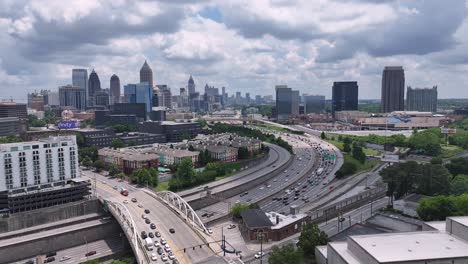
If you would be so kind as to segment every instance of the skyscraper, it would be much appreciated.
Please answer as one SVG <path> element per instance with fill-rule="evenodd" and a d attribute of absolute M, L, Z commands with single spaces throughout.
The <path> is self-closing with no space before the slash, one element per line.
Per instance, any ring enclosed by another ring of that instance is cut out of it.
<path fill-rule="evenodd" d="M 120 82 L 119 77 L 115 74 L 111 76 L 110 81 L 110 104 L 119 103 L 120 95 Z"/>
<path fill-rule="evenodd" d="M 276 95 L 276 108 L 277 116 L 278 120 L 284 120 L 289 119 L 291 115 L 295 115 L 299 114 L 299 104 L 300 102 L 299 91 L 293 90 L 285 85 L 278 85 L 275 87 Z"/>
<path fill-rule="evenodd" d="M 324 111 L 325 107 L 325 96 L 321 95 L 310 95 L 304 94 L 303 96 L 305 107 L 305 112 L 306 114 L 315 113 L 320 113 Z"/>
<path fill-rule="evenodd" d="M 332 114 L 334 118 L 336 111 L 343 111 L 358 110 L 358 85 L 356 81 L 350 81 L 348 82 L 334 82 L 332 89 Z"/>
<path fill-rule="evenodd" d="M 192 77 L 192 75 L 190 75 L 190 79 L 189 77 L 187 88 L 188 88 L 189 96 L 195 93 L 195 85 L 194 81 Z"/>
<path fill-rule="evenodd" d="M 140 70 L 140 83 L 147 82 L 152 89 L 153 87 L 153 72 L 145 59 L 145 61 L 143 65 Z"/>
<path fill-rule="evenodd" d="M 395 111 L 404 111 L 404 95 L 405 79 L 403 67 L 399 66 L 388 66 L 384 68 L 382 76 L 381 106 L 381 111 L 384 113 Z"/>
<path fill-rule="evenodd" d="M 68 85 L 66 86 L 59 87 L 59 96 L 60 106 L 64 107 L 62 106 L 72 107 L 76 109 L 81 111 L 85 110 L 86 104 L 86 92 L 81 87 L 71 86 L 73 85 Z"/>
<path fill-rule="evenodd" d="M 157 85 L 157 88 L 159 88 L 158 101 L 158 106 L 163 107 L 170 108 L 168 109 L 172 108 L 172 94 L 170 88 L 166 85 Z"/>
<path fill-rule="evenodd" d="M 151 112 L 152 106 L 152 102 L 153 92 L 151 88 L 147 82 L 142 82 L 144 83 L 132 84 L 128 84 L 124 86 L 124 94 L 127 103 L 145 103 L 145 108 L 147 113 Z"/>
<path fill-rule="evenodd" d="M 86 69 L 72 69 L 72 84 L 73 86 L 82 88 L 85 92 L 86 96 L 87 99 L 88 97 L 88 74 Z"/>
<path fill-rule="evenodd" d="M 407 88 L 407 105 L 406 109 L 409 111 L 434 112 L 438 111 L 437 110 L 437 85 L 432 88 L 411 88 L 409 85 Z"/>
<path fill-rule="evenodd" d="M 94 69 L 93 69 L 89 77 L 88 84 L 88 101 L 90 106 L 94 106 L 95 102 L 95 94 L 100 91 L 101 91 L 101 84 L 98 76 Z"/>

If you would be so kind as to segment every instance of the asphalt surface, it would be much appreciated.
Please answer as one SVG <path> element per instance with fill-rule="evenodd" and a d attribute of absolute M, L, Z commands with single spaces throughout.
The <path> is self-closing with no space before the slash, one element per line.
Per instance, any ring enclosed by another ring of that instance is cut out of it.
<path fill-rule="evenodd" d="M 201 186 L 200 186 L 177 193 L 188 202 L 195 200 L 201 197 L 201 195 L 205 194 L 204 188 L 208 186 L 211 190 L 212 194 L 220 193 L 224 191 L 240 185 L 246 184 L 249 182 L 262 177 L 275 171 L 279 167 L 288 162 L 291 156 L 291 154 L 285 149 L 273 144 L 264 143 L 270 148 L 270 153 L 268 159 L 256 166 L 247 169 L 229 177 Z"/>
<path fill-rule="evenodd" d="M 58 251 L 54 261 L 49 263 L 77 264 L 85 261 L 99 258 L 117 253 L 123 250 L 124 246 L 123 244 L 125 240 L 118 236 L 104 240 L 95 241 L 82 245 Z M 36 258 L 28 258 L 17 262 L 12 263 L 15 264 L 22 264 L 29 260 L 35 261 Z M 86 253 L 92 251 L 96 251 L 96 254 L 86 257 Z M 44 255 L 39 255 L 43 261 L 46 259 Z"/>
<path fill-rule="evenodd" d="M 120 182 L 116 179 L 110 179 L 104 176 L 88 171 L 83 171 L 83 175 L 87 175 L 87 177 L 93 180 L 96 175 L 96 188 L 98 196 L 117 202 L 119 202 L 126 206 L 131 214 L 136 227 L 137 233 L 140 235 L 142 231 L 151 232 L 159 231 L 164 239 L 165 238 L 170 246 L 177 260 L 181 263 L 203 263 L 214 258 L 212 250 L 204 246 L 201 248 L 192 249 L 193 246 L 204 244 L 204 242 L 195 231 L 176 214 L 163 204 L 140 189 L 133 186 L 125 182 Z M 147 215 L 151 222 L 155 224 L 158 229 L 152 230 L 142 217 L 146 208 L 151 211 Z M 126 197 L 120 194 L 120 187 L 126 188 L 130 194 Z M 158 254 L 158 260 L 154 263 L 171 263 L 169 262 L 163 262 Z M 173 227 L 176 233 L 172 234 L 168 230 Z M 136 203 L 131 202 L 132 197 L 137 199 Z M 186 253 L 182 252 L 184 248 L 189 248 Z M 151 255 L 155 250 L 145 253 Z M 137 205 L 142 204 L 141 208 Z"/>
<path fill-rule="evenodd" d="M 274 211 L 289 214 L 289 209 L 291 205 L 301 206 L 308 201 L 307 197 L 311 198 L 315 192 L 330 187 L 322 184 L 327 183 L 334 179 L 334 173 L 342 162 L 342 157 L 340 152 L 333 146 L 315 137 L 307 135 L 303 136 L 283 133 L 264 129 L 259 129 L 265 132 L 274 134 L 289 142 L 293 146 L 293 150 L 295 154 L 294 159 L 286 169 L 270 179 L 264 184 L 256 187 L 242 194 L 234 196 L 217 203 L 201 209 L 196 212 L 205 222 L 209 221 L 211 217 L 215 217 L 226 214 L 235 203 L 259 203 L 260 207 L 265 211 Z M 295 190 L 288 194 L 288 199 L 285 204 L 282 198 L 287 195 L 283 192 L 288 188 L 293 189 L 296 187 L 300 188 L 300 193 L 295 201 Z M 325 154 L 334 154 L 337 160 L 328 162 L 321 157 Z M 267 198 L 272 196 L 275 197 L 281 197 L 281 201 L 274 201 Z M 323 169 L 323 173 L 314 176 L 319 168 Z"/>

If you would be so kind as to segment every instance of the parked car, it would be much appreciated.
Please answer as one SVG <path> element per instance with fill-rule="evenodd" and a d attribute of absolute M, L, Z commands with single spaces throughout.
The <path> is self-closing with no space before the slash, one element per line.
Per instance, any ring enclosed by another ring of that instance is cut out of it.
<path fill-rule="evenodd" d="M 142 239 L 146 239 L 148 237 L 146 232 L 144 231 L 142 231 L 141 234 Z"/>
<path fill-rule="evenodd" d="M 266 255 L 265 254 L 264 252 L 258 252 L 254 255 L 255 259 L 258 259 Z"/>
<path fill-rule="evenodd" d="M 44 263 L 49 263 L 55 261 L 55 257 L 49 257 L 45 259 Z"/>
<path fill-rule="evenodd" d="M 157 256 L 156 253 L 152 253 L 151 255 L 151 259 L 152 261 L 156 261 L 157 260 Z"/>
<path fill-rule="evenodd" d="M 161 258 L 163 261 L 167 261 L 168 259 L 167 255 L 164 253 L 163 253 L 161 257 Z"/>

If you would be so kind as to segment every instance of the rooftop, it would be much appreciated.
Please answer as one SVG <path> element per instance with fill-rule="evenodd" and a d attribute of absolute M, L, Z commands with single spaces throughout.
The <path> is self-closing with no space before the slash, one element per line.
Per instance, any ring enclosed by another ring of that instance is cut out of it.
<path fill-rule="evenodd" d="M 257 228 L 270 227 L 273 225 L 269 218 L 266 215 L 261 209 L 249 209 L 241 212 L 241 216 L 245 224 L 248 228 Z"/>
<path fill-rule="evenodd" d="M 375 258 L 380 263 L 406 261 L 425 260 L 451 258 L 464 257 L 468 257 L 468 244 L 464 241 L 448 234 L 437 231 L 431 231 L 427 232 L 412 232 L 374 235 L 354 236 L 349 238 L 361 247 L 365 251 Z"/>
<path fill-rule="evenodd" d="M 289 215 L 287 216 L 279 213 L 273 212 L 269 212 L 271 213 L 266 213 L 266 215 L 269 219 L 273 226 L 272 225 L 271 229 L 280 229 L 301 219 L 307 217 L 307 215 L 305 214 L 301 214 Z M 276 222 L 276 217 L 279 217 L 279 222 L 277 225 Z"/>

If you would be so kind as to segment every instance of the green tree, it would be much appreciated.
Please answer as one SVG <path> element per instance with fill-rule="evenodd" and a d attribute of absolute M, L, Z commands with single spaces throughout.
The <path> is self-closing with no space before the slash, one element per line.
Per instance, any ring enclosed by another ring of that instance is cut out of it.
<path fill-rule="evenodd" d="M 93 259 L 95 260 L 90 260 L 83 262 L 80 263 L 82 264 L 99 264 L 99 260 L 97 259 Z"/>
<path fill-rule="evenodd" d="M 184 158 L 177 167 L 177 170 L 170 181 L 169 185 L 172 191 L 173 190 L 177 190 L 186 186 L 191 186 L 196 180 L 196 172 L 193 165 L 191 158 Z"/>
<path fill-rule="evenodd" d="M 155 187 L 159 184 L 159 174 L 158 172 L 155 168 L 151 167 L 148 171 L 151 178 L 151 184 L 154 188 Z"/>
<path fill-rule="evenodd" d="M 299 248 L 296 249 L 293 244 L 288 244 L 282 247 L 274 246 L 273 246 L 268 258 L 268 263 L 271 264 L 283 264 L 288 263 L 295 264 L 299 264 L 303 263 L 303 253 L 301 249 Z"/>
<path fill-rule="evenodd" d="M 459 195 L 468 193 L 468 176 L 466 175 L 458 175 L 451 181 L 450 186 L 450 193 L 454 195 Z"/>
<path fill-rule="evenodd" d="M 421 199 L 420 203 L 417 209 L 417 212 L 420 218 L 425 221 L 438 221 L 445 220 L 446 217 L 454 215 L 454 206 L 453 202 L 451 198 L 447 196 L 438 196 L 430 198 L 425 198 Z"/>
<path fill-rule="evenodd" d="M 356 173 L 357 169 L 357 165 L 352 162 L 348 161 L 345 161 L 342 166 L 336 173 L 336 177 L 338 178 L 342 178 L 349 175 Z"/>
<path fill-rule="evenodd" d="M 258 208 L 258 205 L 256 204 L 238 203 L 236 203 L 233 207 L 232 205 L 230 212 L 234 218 L 236 218 L 240 219 L 241 217 L 241 212 L 242 212 L 249 209 Z"/>
<path fill-rule="evenodd" d="M 468 158 L 464 157 L 460 157 L 462 158 L 456 158 L 449 161 L 451 162 L 445 165 L 446 167 L 453 176 L 456 176 L 460 174 L 468 174 Z"/>
<path fill-rule="evenodd" d="M 118 174 L 120 171 L 116 165 L 114 164 L 110 164 L 112 165 L 109 165 L 108 171 L 110 176 L 114 176 Z"/>
<path fill-rule="evenodd" d="M 366 159 L 366 156 L 364 152 L 362 147 L 356 142 L 354 142 L 353 145 L 352 151 L 352 155 L 354 158 L 362 163 L 364 163 Z"/>
<path fill-rule="evenodd" d="M 443 166 L 439 164 L 432 164 L 419 164 L 420 172 L 416 176 L 414 183 L 414 192 L 421 194 L 430 196 L 448 194 L 450 190 L 450 180 L 451 176 L 447 169 Z"/>
<path fill-rule="evenodd" d="M 325 131 L 322 131 L 320 136 L 322 140 L 325 140 L 327 138 L 325 133 L 323 132 Z"/>
<path fill-rule="evenodd" d="M 89 157 L 84 157 L 86 158 L 82 161 L 82 165 L 86 167 L 87 168 L 91 167 L 93 164 L 93 163 Z"/>
<path fill-rule="evenodd" d="M 116 139 L 113 139 L 110 145 L 111 148 L 116 148 L 114 149 L 123 148 L 125 147 L 125 143 L 120 139 L 118 138 L 114 138 Z"/>
<path fill-rule="evenodd" d="M 119 179 L 123 179 L 127 176 L 122 172 L 119 172 L 121 173 L 117 174 L 117 176 Z"/>
<path fill-rule="evenodd" d="M 318 224 L 309 223 L 304 226 L 299 239 L 298 245 L 302 250 L 306 256 L 311 257 L 315 255 L 315 247 L 318 246 L 327 244 L 329 240 L 327 234 L 319 229 Z"/>
<path fill-rule="evenodd" d="M 351 150 L 351 142 L 352 142 L 350 138 L 348 137 L 344 137 L 343 142 L 343 151 L 347 153 L 349 153 Z"/>
<path fill-rule="evenodd" d="M 94 168 L 95 166 L 95 171 L 98 172 L 102 171 L 103 168 L 104 170 L 105 166 L 105 165 L 103 161 L 101 160 L 96 160 L 93 164 Z"/>
<path fill-rule="evenodd" d="M 442 165 L 443 163 L 443 159 L 440 157 L 435 157 L 431 159 L 430 163 L 436 165 L 434 164 Z"/>
<path fill-rule="evenodd" d="M 428 130 L 425 131 L 416 133 L 416 134 L 411 135 L 410 139 L 409 140 L 409 145 L 412 149 L 418 153 L 427 154 L 425 155 L 435 156 L 441 153 L 440 139 L 438 135 L 432 131 L 426 131 Z"/>
<path fill-rule="evenodd" d="M 245 147 L 240 147 L 238 150 L 238 158 L 239 160 L 246 159 L 249 157 L 249 152 L 247 148 Z"/>

